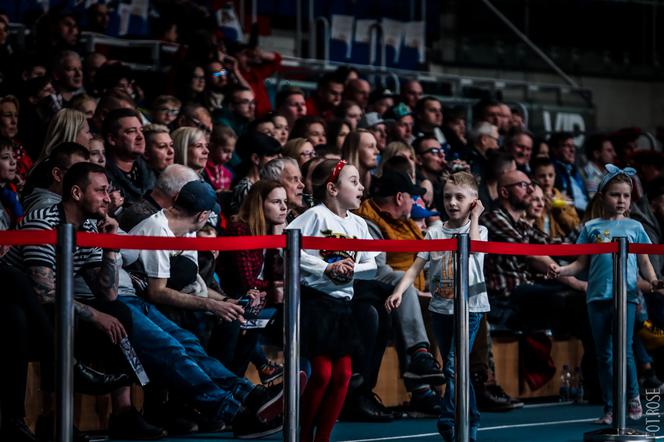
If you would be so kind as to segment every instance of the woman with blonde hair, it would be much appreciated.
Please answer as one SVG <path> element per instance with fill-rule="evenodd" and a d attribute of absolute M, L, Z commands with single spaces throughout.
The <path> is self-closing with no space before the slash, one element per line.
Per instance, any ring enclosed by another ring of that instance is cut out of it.
<path fill-rule="evenodd" d="M 202 176 L 202 173 L 207 163 L 209 152 L 209 143 L 206 135 L 202 130 L 192 127 L 181 127 L 170 133 L 173 140 L 173 145 L 175 152 L 174 163 L 181 164 L 190 167 L 198 174 Z"/>
<path fill-rule="evenodd" d="M 350 133 L 346 138 L 342 147 L 342 159 L 346 160 L 349 164 L 354 166 L 358 169 L 361 182 L 365 190 L 365 194 L 369 192 L 371 181 L 371 172 L 378 164 L 378 156 L 379 152 L 374 135 L 369 131 L 365 129 L 359 129 Z"/>
<path fill-rule="evenodd" d="M 412 165 L 412 172 L 408 175 L 415 176 L 416 165 L 415 158 L 416 156 L 414 148 L 406 143 L 399 141 L 393 141 L 387 145 L 381 154 L 381 162 L 378 176 L 382 175 L 383 168 L 383 164 L 393 157 L 398 156 L 406 158 Z"/>
<path fill-rule="evenodd" d="M 49 124 L 46 134 L 43 148 L 38 160 L 40 162 L 49 156 L 55 147 L 64 142 L 75 142 L 89 149 L 93 136 L 84 113 L 77 110 L 69 109 L 61 109 L 53 118 Z"/>
<path fill-rule="evenodd" d="M 316 156 L 316 152 L 311 141 L 306 138 L 294 138 L 287 141 L 284 147 L 283 156 L 289 157 L 295 159 L 300 167 L 305 163 Z"/>

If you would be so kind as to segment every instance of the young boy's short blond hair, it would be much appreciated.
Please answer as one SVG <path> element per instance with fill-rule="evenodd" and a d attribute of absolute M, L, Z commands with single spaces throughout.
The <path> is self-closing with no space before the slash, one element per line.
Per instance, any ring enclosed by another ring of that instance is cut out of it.
<path fill-rule="evenodd" d="M 448 175 L 443 183 L 443 187 L 449 183 L 454 185 L 466 187 L 470 188 L 475 195 L 479 194 L 478 193 L 478 184 L 476 179 L 473 174 L 465 171 L 460 171 Z"/>

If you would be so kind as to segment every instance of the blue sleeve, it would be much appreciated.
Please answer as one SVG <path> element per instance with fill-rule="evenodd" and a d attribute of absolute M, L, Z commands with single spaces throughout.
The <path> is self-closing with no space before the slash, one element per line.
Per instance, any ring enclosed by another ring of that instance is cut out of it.
<path fill-rule="evenodd" d="M 638 227 L 636 230 L 636 242 L 639 243 L 650 244 L 652 243 L 643 226 L 640 222 L 637 221 Z"/>
<path fill-rule="evenodd" d="M 588 231 L 587 228 L 586 224 L 584 224 L 580 232 L 576 242 L 578 244 L 585 244 L 589 243 Z"/>

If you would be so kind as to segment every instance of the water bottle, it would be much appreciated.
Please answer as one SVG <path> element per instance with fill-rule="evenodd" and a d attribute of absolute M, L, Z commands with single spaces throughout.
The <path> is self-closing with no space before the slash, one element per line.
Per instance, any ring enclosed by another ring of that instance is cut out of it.
<path fill-rule="evenodd" d="M 575 392 L 576 394 L 571 398 L 577 403 L 584 403 L 584 393 L 583 378 L 581 370 L 578 366 L 575 369 L 575 380 L 576 378 Z"/>
<path fill-rule="evenodd" d="M 559 401 L 564 402 L 569 401 L 570 397 L 570 387 L 571 375 L 569 367 L 566 363 L 561 370 L 560 380 Z"/>
<path fill-rule="evenodd" d="M 576 399 L 577 395 L 577 378 L 578 372 L 576 368 L 573 372 L 570 369 L 569 394 L 569 400 L 573 401 Z"/>

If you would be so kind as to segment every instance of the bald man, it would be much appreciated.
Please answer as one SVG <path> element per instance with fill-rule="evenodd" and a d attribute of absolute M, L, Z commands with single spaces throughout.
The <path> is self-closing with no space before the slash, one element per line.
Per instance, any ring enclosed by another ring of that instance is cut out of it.
<path fill-rule="evenodd" d="M 559 278 L 555 280 L 544 280 L 547 266 L 554 261 L 548 256 L 491 255 L 485 257 L 485 276 L 491 307 L 487 320 L 495 327 L 529 332 L 534 330 L 553 329 L 554 333 L 572 334 L 582 339 L 585 349 L 593 345 L 588 329 L 584 294 L 587 284 L 574 278 Z M 520 244 L 548 244 L 552 239 L 545 233 L 524 223 L 525 210 L 530 206 L 534 189 L 531 179 L 523 172 L 515 170 L 507 172 L 500 177 L 498 184 L 499 207 L 485 214 L 479 222 L 489 230 L 489 241 L 506 242 Z M 478 396 L 483 394 L 482 389 L 492 391 L 500 387 L 496 385 L 478 385 L 478 381 L 492 377 L 485 375 L 489 370 L 489 357 L 490 341 L 482 342 L 487 337 L 480 329 L 473 353 L 471 367 L 475 387 L 480 389 Z"/>

